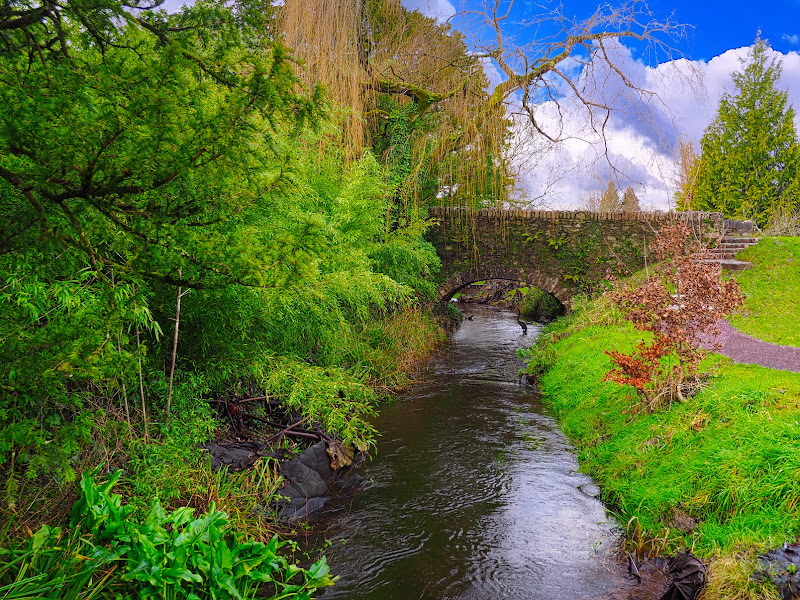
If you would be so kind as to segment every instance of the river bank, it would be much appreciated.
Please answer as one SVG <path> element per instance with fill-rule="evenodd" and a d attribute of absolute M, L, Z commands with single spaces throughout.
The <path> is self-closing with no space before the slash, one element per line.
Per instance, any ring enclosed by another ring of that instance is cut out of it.
<path fill-rule="evenodd" d="M 798 539 L 800 525 L 800 374 L 741 364 L 711 353 L 705 360 L 702 370 L 713 374 L 691 399 L 652 413 L 638 408 L 634 390 L 603 380 L 613 366 L 605 350 L 629 352 L 641 337 L 604 298 L 577 306 L 571 316 L 551 325 L 530 357 L 529 372 L 538 376 L 546 404 L 553 410 L 563 430 L 576 447 L 582 471 L 594 478 L 602 490 L 601 497 L 625 525 L 625 548 L 644 556 L 671 554 L 685 547 L 710 564 L 710 581 L 702 597 L 706 600 L 743 598 L 764 600 L 780 597 L 774 585 L 752 581 L 751 576 L 758 569 L 757 554 Z"/>
<path fill-rule="evenodd" d="M 657 599 L 669 583 L 660 573 L 643 585 L 630 578 L 617 560 L 619 526 L 597 499 L 598 487 L 580 471 L 573 450 L 535 388 L 517 377 L 522 364 L 515 352 L 535 339 L 540 326 L 531 323 L 525 336 L 513 312 L 470 304 L 447 349 L 420 375 L 419 382 L 384 407 L 373 422 L 380 434 L 376 457 L 360 471 L 368 483 L 364 489 L 332 499 L 310 522 L 311 530 L 321 532 L 321 539 L 309 534 L 311 546 L 325 553 L 338 582 L 323 598 L 386 600 L 416 598 L 528 598 L 548 600 L 584 598 Z"/>
<path fill-rule="evenodd" d="M 256 597 L 258 586 L 277 597 L 311 597 L 315 589 L 332 584 L 324 557 L 303 571 L 289 564 L 297 559 L 292 543 L 275 535 L 290 528 L 279 520 L 275 504 L 282 481 L 275 457 L 299 453 L 311 438 L 338 436 L 337 447 L 342 447 L 341 432 L 325 425 L 331 415 L 319 401 L 328 399 L 349 428 L 361 427 L 370 442 L 374 433 L 363 416 L 374 414 L 381 400 L 408 384 L 414 372 L 446 338 L 441 321 L 424 307 L 408 306 L 373 318 L 355 337 L 338 340 L 359 363 L 353 369 L 315 367 L 304 362 L 284 368 L 276 361 L 266 385 L 247 378 L 215 395 L 208 390 L 192 399 L 193 413 L 174 420 L 169 429 L 161 426 L 157 437 L 151 420 L 151 437 L 143 439 L 121 425 L 112 432 L 116 437 L 97 436 L 77 465 L 78 483 L 48 484 L 44 477 L 22 479 L 16 504 L 0 506 L 0 519 L 5 523 L 0 538 L 0 591 L 17 598 L 52 597 L 67 598 L 162 597 L 164 593 L 204 598 L 224 585 L 232 597 Z M 249 448 L 241 465 L 215 460 L 209 440 L 230 440 Z M 315 418 L 300 422 L 303 403 L 316 412 Z M 247 569 L 233 570 L 238 561 L 253 561 Z M 199 412 L 203 415 L 202 429 L 191 418 Z M 122 540 L 136 539 L 122 547 L 114 532 L 119 532 Z M 187 552 L 190 529 L 194 546 Z"/>

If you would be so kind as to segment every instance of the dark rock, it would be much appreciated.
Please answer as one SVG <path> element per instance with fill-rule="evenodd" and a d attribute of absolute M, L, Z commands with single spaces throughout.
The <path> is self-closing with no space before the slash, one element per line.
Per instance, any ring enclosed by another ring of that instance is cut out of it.
<path fill-rule="evenodd" d="M 782 600 L 788 600 L 800 598 L 800 543 L 789 545 L 785 544 L 780 548 L 772 550 L 764 554 L 759 555 L 758 559 L 764 569 L 755 573 L 751 576 L 755 581 L 762 582 L 770 581 L 780 589 Z"/>
<path fill-rule="evenodd" d="M 363 482 L 363 478 L 355 473 L 356 464 L 335 470 L 331 466 L 331 458 L 326 441 L 319 442 L 307 448 L 298 456 L 286 450 L 282 449 L 267 451 L 265 443 L 254 441 L 233 441 L 220 443 L 209 442 L 198 447 L 208 451 L 212 469 L 217 470 L 223 468 L 233 471 L 238 471 L 252 467 L 255 462 L 261 458 L 272 458 L 278 460 L 280 471 L 287 482 L 276 492 L 275 503 L 283 519 L 294 520 L 307 517 L 312 512 L 321 508 L 329 497 L 331 489 L 344 490 L 355 488 Z"/>
<path fill-rule="evenodd" d="M 331 459 L 326 450 L 326 442 L 318 442 L 304 450 L 297 458 L 297 460 L 317 472 L 326 483 L 330 483 L 336 475 L 331 467 Z"/>
<path fill-rule="evenodd" d="M 233 471 L 239 471 L 249 468 L 262 456 L 262 452 L 265 448 L 265 444 L 258 442 L 234 442 L 219 444 L 212 442 L 198 446 L 208 451 L 210 455 L 210 463 L 213 470 L 217 470 L 223 467 Z"/>
<path fill-rule="evenodd" d="M 662 596 L 660 600 L 694 600 L 706 583 L 707 573 L 706 566 L 689 552 L 679 552 L 670 562 L 669 572 L 672 582 L 666 593 Z"/>
<path fill-rule="evenodd" d="M 325 496 L 328 492 L 328 486 L 322 478 L 319 473 L 300 462 L 296 460 L 281 463 L 280 468 L 281 474 L 299 490 L 301 495 L 306 498 L 310 498 L 318 496 Z M 283 493 L 281 489 L 278 493 Z"/>
<path fill-rule="evenodd" d="M 281 518 L 282 518 L 288 521 L 293 521 L 307 518 L 309 514 L 323 507 L 329 497 L 314 497 L 296 507 L 292 505 L 285 507 L 281 513 Z"/>
<path fill-rule="evenodd" d="M 294 484 L 290 482 L 286 482 L 276 493 L 276 497 L 280 500 L 284 500 L 288 502 L 293 498 L 299 497 L 305 499 L 306 497 L 304 491 L 302 491 Z"/>

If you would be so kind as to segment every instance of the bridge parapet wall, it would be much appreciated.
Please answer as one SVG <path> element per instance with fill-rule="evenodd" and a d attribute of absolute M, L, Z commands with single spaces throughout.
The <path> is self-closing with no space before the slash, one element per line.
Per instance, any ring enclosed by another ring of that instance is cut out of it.
<path fill-rule="evenodd" d="M 718 230 L 727 222 L 721 213 L 715 212 L 686 211 L 680 212 L 653 212 L 637 211 L 633 212 L 567 211 L 504 209 L 486 209 L 474 210 L 455 207 L 429 207 L 430 217 L 457 216 L 483 218 L 512 219 L 589 220 L 635 222 L 649 222 L 662 224 L 682 222 L 694 227 Z"/>
<path fill-rule="evenodd" d="M 660 228 L 668 223 L 686 222 L 698 236 L 709 231 L 719 232 L 723 224 L 722 214 L 693 212 L 675 213 L 632 212 L 628 213 L 484 209 L 476 211 L 447 207 L 432 207 L 429 214 L 438 222 L 428 233 L 428 238 L 435 246 L 442 262 L 440 291 L 443 299 L 447 299 L 464 285 L 479 280 L 495 278 L 518 280 L 546 289 L 568 307 L 574 292 L 595 290 L 601 282 L 617 275 L 629 274 L 643 268 L 647 259 L 647 247 Z"/>

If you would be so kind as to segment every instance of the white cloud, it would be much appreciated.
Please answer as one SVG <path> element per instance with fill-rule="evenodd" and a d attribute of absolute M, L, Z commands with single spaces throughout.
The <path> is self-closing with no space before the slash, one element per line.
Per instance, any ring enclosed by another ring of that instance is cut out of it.
<path fill-rule="evenodd" d="M 481 57 L 479 60 L 481 64 L 488 81 L 488 91 L 491 93 L 500 83 L 506 79 L 504 75 L 490 58 L 486 57 Z"/>
<path fill-rule="evenodd" d="M 782 40 L 792 45 L 796 45 L 800 44 L 800 35 L 796 34 L 787 34 L 783 33 L 781 37 Z"/>
<path fill-rule="evenodd" d="M 409 10 L 419 10 L 419 12 L 429 17 L 435 18 L 436 20 L 441 22 L 445 21 L 456 14 L 456 8 L 447 0 L 402 0 L 402 5 Z"/>
<path fill-rule="evenodd" d="M 543 204 L 551 208 L 577 208 L 588 193 L 604 188 L 613 171 L 605 154 L 617 171 L 617 182 L 622 188 L 632 185 L 644 208 L 665 210 L 671 207 L 673 202 L 676 146 L 680 135 L 688 136 L 698 146 L 705 129 L 715 117 L 718 102 L 723 92 L 734 92 L 731 73 L 741 68 L 740 59 L 747 57 L 748 48 L 732 49 L 706 62 L 683 59 L 662 64 L 652 68 L 634 60 L 626 47 L 618 45 L 613 48 L 615 60 L 630 81 L 654 92 L 655 96 L 645 100 L 632 93 L 612 70 L 600 63 L 584 73 L 578 81 L 586 96 L 613 106 L 612 116 L 605 125 L 605 141 L 590 125 L 590 119 L 604 116 L 590 113 L 572 96 L 562 103 L 561 119 L 553 102 L 538 105 L 536 112 L 537 119 L 546 131 L 556 135 L 560 130 L 568 139 L 556 146 L 530 143 L 538 135 L 529 128 L 515 135 L 518 143 L 527 142 L 527 150 L 514 160 L 519 172 L 519 182 L 531 198 L 537 198 L 546 192 Z M 800 111 L 800 54 L 793 52 L 782 54 L 774 52 L 784 63 L 780 88 L 788 90 L 790 103 Z M 566 171 L 570 173 L 554 183 L 552 174 Z M 692 84 L 692 73 L 699 75 L 703 85 Z M 800 115 L 796 115 L 796 126 L 800 131 Z"/>

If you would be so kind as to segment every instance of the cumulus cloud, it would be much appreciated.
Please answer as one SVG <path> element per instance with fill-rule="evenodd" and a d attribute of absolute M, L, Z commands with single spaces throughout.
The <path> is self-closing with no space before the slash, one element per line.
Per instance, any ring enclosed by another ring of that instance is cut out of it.
<path fill-rule="evenodd" d="M 435 18 L 436 20 L 441 22 L 445 21 L 456 14 L 456 8 L 447 0 L 402 0 L 402 5 L 409 10 L 419 10 L 419 12 L 429 17 Z"/>
<path fill-rule="evenodd" d="M 731 74 L 741 68 L 741 60 L 747 57 L 749 47 L 732 49 L 706 62 L 682 59 L 650 67 L 634 59 L 625 45 L 612 45 L 613 61 L 632 85 L 652 91 L 652 95 L 635 94 L 622 80 L 619 74 L 607 64 L 599 63 L 584 71 L 577 80 L 584 97 L 612 107 L 611 115 L 606 121 L 604 112 L 589 111 L 573 95 L 562 98 L 557 105 L 553 101 L 541 103 L 535 110 L 536 119 L 546 132 L 566 138 L 561 144 L 532 143 L 539 135 L 529 126 L 517 106 L 515 147 L 520 149 L 512 159 L 518 173 L 518 183 L 528 197 L 549 208 L 579 209 L 588 194 L 605 188 L 612 176 L 620 187 L 633 186 L 643 208 L 666 210 L 672 208 L 678 139 L 683 135 L 691 139 L 697 146 L 706 128 L 714 118 L 720 97 L 726 92 L 735 92 Z M 783 54 L 773 51 L 773 55 L 782 60 L 783 72 L 779 87 L 788 90 L 790 103 L 800 110 L 800 54 L 793 52 Z M 796 115 L 796 126 L 800 131 L 800 115 Z M 554 181 L 554 174 L 565 174 Z"/>
<path fill-rule="evenodd" d="M 490 94 L 500 83 L 506 79 L 505 75 L 501 72 L 492 60 L 486 57 L 481 57 L 479 60 L 488 81 L 488 90 Z"/>

